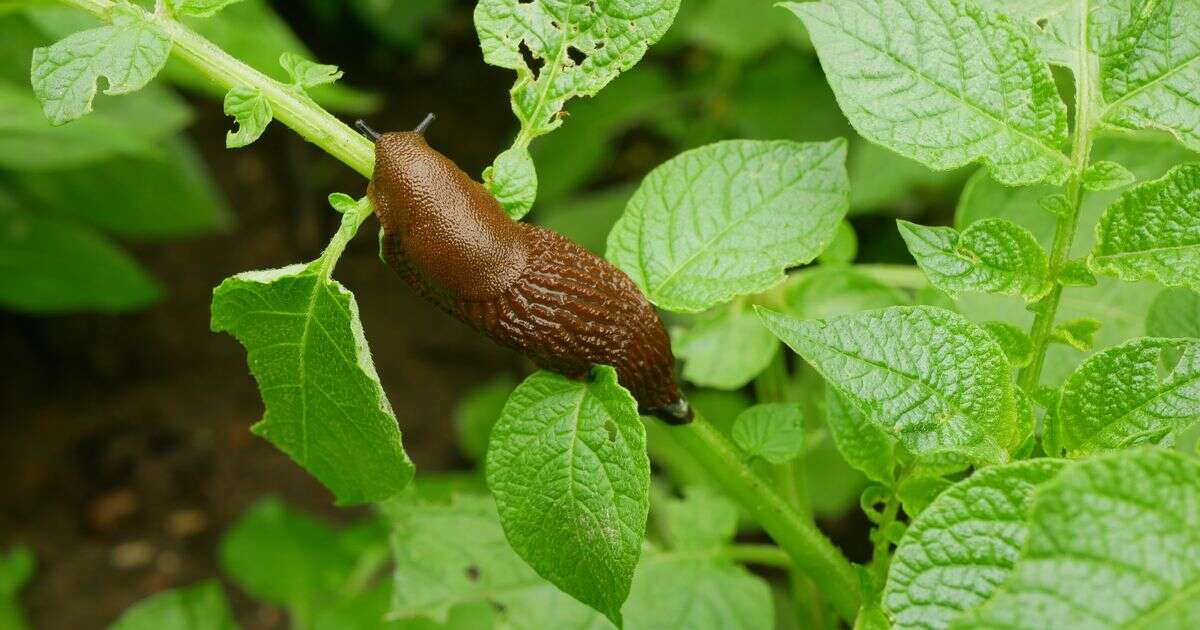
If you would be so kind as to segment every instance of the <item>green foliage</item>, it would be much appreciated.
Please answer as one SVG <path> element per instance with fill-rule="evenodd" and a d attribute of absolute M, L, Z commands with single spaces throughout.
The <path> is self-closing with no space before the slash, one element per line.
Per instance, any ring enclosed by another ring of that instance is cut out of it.
<path fill-rule="evenodd" d="M 279 57 L 279 64 L 287 73 L 291 79 L 293 87 L 303 90 L 310 88 L 333 83 L 342 78 L 343 74 L 335 65 L 320 64 L 310 61 L 295 53 L 285 52 Z"/>
<path fill-rule="evenodd" d="M 718 389 L 735 390 L 743 387 L 767 367 L 778 352 L 778 341 L 761 323 L 748 304 L 736 301 L 698 316 L 690 327 L 677 330 L 673 337 L 673 348 L 676 356 L 684 362 L 683 375 L 687 380 L 698 385 Z"/>
<path fill-rule="evenodd" d="M 476 461 L 482 461 L 487 451 L 488 440 L 493 426 L 500 417 L 506 400 L 517 384 L 511 376 L 504 374 L 474 389 L 463 397 L 456 406 L 453 417 L 459 447 L 467 456 Z"/>
<path fill-rule="evenodd" d="M 183 17 L 211 17 L 229 5 L 241 1 L 239 0 L 169 0 L 170 7 L 175 15 Z"/>
<path fill-rule="evenodd" d="M 18 599 L 21 590 L 33 576 L 36 562 L 32 552 L 23 547 L 18 547 L 8 552 L 0 552 L 0 626 L 9 630 L 24 630 L 28 625 Z"/>
<path fill-rule="evenodd" d="M 1183 338 L 1200 338 L 1200 294 L 1185 288 L 1175 288 L 1162 291 L 1151 305 L 1145 325 L 1145 334 L 1154 337 Z"/>
<path fill-rule="evenodd" d="M 251 144 L 260 137 L 273 118 L 271 105 L 261 91 L 255 88 L 235 87 L 226 94 L 224 101 L 224 114 L 235 118 L 238 129 L 227 133 L 226 148 L 241 148 Z"/>
<path fill-rule="evenodd" d="M 1051 342 L 1064 344 L 1082 352 L 1088 352 L 1092 349 L 1096 335 L 1103 324 L 1099 320 L 1092 318 L 1077 318 L 1057 323 L 1052 330 L 1049 338 Z"/>
<path fill-rule="evenodd" d="M 536 372 L 514 391 L 492 433 L 487 460 L 488 485 L 495 497 L 505 532 L 515 551 L 547 580 L 621 625 L 621 605 L 627 597 L 640 553 L 649 504 L 649 462 L 645 454 L 645 433 L 632 396 L 617 384 L 616 371 L 607 367 L 597 367 L 589 382 L 579 382 L 548 372 Z"/>
<path fill-rule="evenodd" d="M 1093 191 L 1099 191 L 1110 190 L 1127 186 L 1135 182 L 1137 178 L 1130 170 L 1118 163 L 1110 161 L 1097 161 L 1087 168 L 1083 176 L 1083 185 L 1086 190 Z"/>
<path fill-rule="evenodd" d="M 826 390 L 826 423 L 840 453 L 850 465 L 862 472 L 873 481 L 890 486 L 894 481 L 896 458 L 895 440 L 881 427 L 874 423 L 834 386 L 828 386 Z"/>
<path fill-rule="evenodd" d="M 129 609 L 110 626 L 110 630 L 233 630 L 237 627 L 222 590 L 216 582 L 208 581 L 191 586 L 165 591 L 140 602 Z"/>
<path fill-rule="evenodd" d="M 537 196 L 538 181 L 537 172 L 532 158 L 527 149 L 523 147 L 514 147 L 500 154 L 496 159 L 495 164 L 484 171 L 483 178 L 489 190 L 513 219 L 519 219 L 529 212 Z"/>
<path fill-rule="evenodd" d="M 802 413 L 797 405 L 786 403 L 765 403 L 750 408 L 739 414 L 733 425 L 731 436 L 736 444 L 750 456 L 760 458 L 772 464 L 783 464 L 796 458 L 802 451 L 805 431 Z"/>
<path fill-rule="evenodd" d="M 934 285 L 952 297 L 961 291 L 976 291 L 990 293 L 1020 295 L 1029 302 L 1036 302 L 1049 290 L 1046 254 L 1029 231 L 1009 221 L 998 219 L 985 219 L 971 224 L 960 234 L 954 228 L 922 226 L 899 220 L 898 226 L 910 252 Z"/>
<path fill-rule="evenodd" d="M 1002 322 L 991 321 L 982 323 L 981 327 L 996 341 L 1004 352 L 1011 366 L 1015 368 L 1024 368 L 1032 362 L 1034 353 L 1033 342 L 1025 331 L 1013 325 Z"/>
<path fill-rule="evenodd" d="M 784 280 L 784 269 L 811 261 L 830 243 L 848 205 L 844 140 L 824 143 L 726 141 L 687 152 L 652 170 L 630 201 L 627 210 L 610 233 L 607 258 L 628 274 L 656 305 L 668 310 L 696 313 L 739 296 L 765 290 Z"/>

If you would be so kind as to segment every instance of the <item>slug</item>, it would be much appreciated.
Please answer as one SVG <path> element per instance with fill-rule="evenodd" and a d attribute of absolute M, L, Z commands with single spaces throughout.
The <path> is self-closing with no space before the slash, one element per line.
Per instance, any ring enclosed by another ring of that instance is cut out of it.
<path fill-rule="evenodd" d="M 491 193 L 427 143 L 423 133 L 433 119 L 432 113 L 412 131 L 378 134 L 359 120 L 358 127 L 376 146 L 376 164 L 367 192 L 381 225 L 381 258 L 417 292 L 449 314 L 502 345 L 526 354 L 538 367 L 578 379 L 587 378 L 594 363 L 615 367 L 619 382 L 634 395 L 641 413 L 651 414 L 673 424 L 685 424 L 694 417 L 675 380 L 670 339 L 654 308 L 626 274 L 559 233 L 510 218 Z"/>

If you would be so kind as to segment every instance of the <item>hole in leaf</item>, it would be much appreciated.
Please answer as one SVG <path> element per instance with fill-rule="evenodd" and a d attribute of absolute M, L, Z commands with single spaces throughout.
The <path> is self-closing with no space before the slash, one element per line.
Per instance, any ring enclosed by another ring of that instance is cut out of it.
<path fill-rule="evenodd" d="M 606 431 L 609 442 L 617 442 L 619 437 L 618 427 L 614 421 L 610 418 L 605 424 L 604 427 Z"/>
<path fill-rule="evenodd" d="M 587 58 L 588 55 L 574 46 L 568 46 L 566 52 L 576 67 L 581 66 Z"/>
<path fill-rule="evenodd" d="M 488 600 L 491 605 L 496 612 L 501 613 L 506 612 L 506 606 L 503 604 L 494 600 Z"/>
<path fill-rule="evenodd" d="M 541 69 L 545 65 L 545 61 L 537 57 L 523 40 L 519 45 L 519 50 L 526 65 L 532 73 L 535 81 L 539 78 Z"/>
<path fill-rule="evenodd" d="M 606 43 L 605 41 L 597 41 L 594 45 L 594 49 L 596 50 L 600 50 L 604 48 Z"/>
<path fill-rule="evenodd" d="M 477 582 L 480 578 L 480 571 L 478 567 L 474 565 L 471 565 L 466 568 L 466 577 L 472 582 Z"/>

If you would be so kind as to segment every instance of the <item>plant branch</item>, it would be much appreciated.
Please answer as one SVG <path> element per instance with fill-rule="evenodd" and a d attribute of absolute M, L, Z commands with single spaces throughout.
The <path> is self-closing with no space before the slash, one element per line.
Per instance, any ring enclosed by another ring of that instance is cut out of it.
<path fill-rule="evenodd" d="M 769 483 L 751 470 L 735 446 L 711 424 L 698 415 L 691 424 L 670 429 L 670 433 L 704 466 L 724 489 L 772 538 L 791 558 L 795 567 L 810 577 L 830 600 L 838 613 L 847 623 L 852 623 L 863 600 L 858 577 L 852 565 L 836 547 L 809 521 L 772 488 Z"/>
<path fill-rule="evenodd" d="M 1058 216 L 1049 263 L 1050 278 L 1053 284 L 1052 291 L 1035 306 L 1035 318 L 1030 330 L 1030 337 L 1034 346 L 1034 359 L 1030 365 L 1022 369 L 1019 375 L 1019 384 L 1027 391 L 1032 391 L 1039 383 L 1063 288 L 1057 279 L 1064 264 L 1068 261 L 1077 230 L 1083 194 L 1083 177 L 1089 161 L 1094 129 L 1093 107 L 1095 95 L 1093 69 L 1089 53 L 1088 17 L 1090 0 L 1076 0 L 1079 2 L 1077 55 L 1075 73 L 1075 122 L 1072 145 L 1071 172 L 1066 185 L 1067 210 Z"/>
<path fill-rule="evenodd" d="M 145 18 L 173 41 L 172 54 L 192 66 L 222 88 L 247 87 L 259 90 L 270 103 L 276 119 L 365 177 L 371 177 L 374 163 L 374 148 L 373 144 L 313 101 L 301 90 L 274 80 L 230 55 L 213 43 L 178 21 L 164 15 L 146 12 Z M 111 10 L 115 4 L 110 0 L 59 0 L 65 4 L 86 11 L 106 22 L 111 21 Z"/>

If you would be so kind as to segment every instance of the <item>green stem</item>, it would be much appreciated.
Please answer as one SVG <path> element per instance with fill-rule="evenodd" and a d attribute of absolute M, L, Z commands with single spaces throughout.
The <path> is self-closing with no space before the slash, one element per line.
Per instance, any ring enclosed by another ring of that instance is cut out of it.
<path fill-rule="evenodd" d="M 374 162 L 374 147 L 371 142 L 315 103 L 301 90 L 274 80 L 233 57 L 217 46 L 179 22 L 165 15 L 146 13 L 145 18 L 173 41 L 172 54 L 190 65 L 223 88 L 246 87 L 259 90 L 270 103 L 276 119 L 365 177 L 371 178 Z M 84 10 L 107 22 L 111 19 L 112 0 L 59 0 L 65 4 Z"/>
<path fill-rule="evenodd" d="M 869 570 L 874 577 L 877 584 L 883 584 L 886 579 L 891 557 L 890 541 L 885 537 L 885 530 L 896 520 L 900 506 L 900 501 L 894 493 L 888 500 L 883 512 L 882 517 L 876 527 L 873 538 L 873 552 Z"/>
<path fill-rule="evenodd" d="M 1083 193 L 1083 176 L 1089 161 L 1094 129 L 1093 113 L 1094 87 L 1093 69 L 1089 55 L 1088 17 L 1090 0 L 1078 0 L 1078 32 L 1075 85 L 1075 121 L 1072 146 L 1071 169 L 1065 188 L 1068 208 L 1057 220 L 1049 264 L 1050 279 L 1053 283 L 1052 291 L 1035 306 L 1035 318 L 1029 333 L 1034 346 L 1034 361 L 1019 373 L 1019 385 L 1031 392 L 1039 383 L 1063 288 L 1057 280 L 1059 272 L 1068 260 L 1078 226 Z"/>
<path fill-rule="evenodd" d="M 784 551 L 775 545 L 763 544 L 738 544 L 727 547 L 721 551 L 719 555 L 724 558 L 735 562 L 782 568 L 790 568 L 792 564 L 791 557 Z"/>
<path fill-rule="evenodd" d="M 810 520 L 806 519 L 762 478 L 745 465 L 744 458 L 730 441 L 702 417 L 698 416 L 693 422 L 684 426 L 672 428 L 671 432 L 684 447 L 695 456 L 723 487 L 791 558 L 794 566 L 810 577 L 831 601 L 838 614 L 849 623 L 853 622 L 862 601 L 859 580 L 852 565 L 836 547 L 820 532 Z"/>

